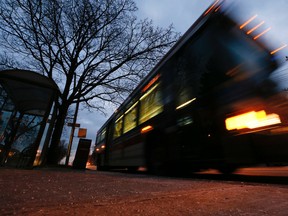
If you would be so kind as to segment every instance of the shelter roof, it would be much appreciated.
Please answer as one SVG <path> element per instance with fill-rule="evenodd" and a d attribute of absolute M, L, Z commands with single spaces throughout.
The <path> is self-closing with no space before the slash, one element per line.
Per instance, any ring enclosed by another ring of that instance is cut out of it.
<path fill-rule="evenodd" d="M 0 83 L 7 93 L 13 102 L 17 110 L 22 113 L 27 114 L 38 115 L 43 116 L 49 108 L 52 102 L 59 90 L 57 86 L 53 80 L 38 73 L 32 71 L 17 69 L 13 69 L 11 70 L 4 70 L 0 71 Z"/>

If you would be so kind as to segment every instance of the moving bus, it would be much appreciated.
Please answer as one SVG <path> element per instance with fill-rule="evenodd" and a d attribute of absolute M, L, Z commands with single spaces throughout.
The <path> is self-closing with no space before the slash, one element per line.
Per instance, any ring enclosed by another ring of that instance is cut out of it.
<path fill-rule="evenodd" d="M 247 34 L 246 30 L 250 24 L 249 20 L 244 23 L 238 23 L 229 15 L 229 11 L 223 9 L 222 4 L 213 3 L 188 30 L 123 103 L 98 131 L 95 145 L 97 170 L 107 170 L 117 168 L 125 168 L 133 170 L 144 166 L 149 172 L 157 174 L 169 172 L 188 171 L 196 171 L 209 168 L 215 168 L 224 173 L 230 173 L 239 167 L 272 163 L 284 163 L 288 161 L 287 114 L 285 95 L 277 91 L 277 86 L 270 76 L 280 65 L 276 60 L 276 51 L 271 50 L 257 38 L 261 33 Z"/>

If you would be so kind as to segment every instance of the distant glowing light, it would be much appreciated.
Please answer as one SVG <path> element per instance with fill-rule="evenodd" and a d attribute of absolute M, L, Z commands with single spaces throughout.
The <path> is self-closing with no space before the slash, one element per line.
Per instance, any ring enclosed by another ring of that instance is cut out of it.
<path fill-rule="evenodd" d="M 255 15 L 242 24 L 239 28 L 242 29 L 243 28 L 256 18 L 258 15 L 257 14 Z"/>
<path fill-rule="evenodd" d="M 266 115 L 266 112 L 263 110 L 259 111 L 253 111 L 249 112 L 239 115 L 228 118 L 225 121 L 227 131 L 228 130 L 238 130 L 246 128 L 251 129 L 277 124 L 281 123 L 281 121 L 278 115 L 273 113 L 273 114 Z"/>
<path fill-rule="evenodd" d="M 9 158 L 10 157 L 14 156 L 15 152 L 10 151 L 8 154 Z"/>
<path fill-rule="evenodd" d="M 101 145 L 101 149 L 104 149 L 105 147 L 105 145 Z"/>
<path fill-rule="evenodd" d="M 249 34 L 256 30 L 258 28 L 266 22 L 263 21 L 257 25 L 248 31 L 247 30 L 247 34 Z"/>
<path fill-rule="evenodd" d="M 287 44 L 284 45 L 276 49 L 269 53 L 272 55 L 281 50 L 287 46 Z"/>
<path fill-rule="evenodd" d="M 271 27 L 268 28 L 253 38 L 255 40 L 259 38 L 261 36 L 266 33 L 270 30 L 271 30 Z"/>

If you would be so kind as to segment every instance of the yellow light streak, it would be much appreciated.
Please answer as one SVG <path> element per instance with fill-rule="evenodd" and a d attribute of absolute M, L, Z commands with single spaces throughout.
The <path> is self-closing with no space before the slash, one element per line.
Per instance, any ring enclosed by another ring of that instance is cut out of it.
<path fill-rule="evenodd" d="M 185 102 L 185 103 L 182 104 L 176 107 L 176 110 L 180 109 L 188 105 L 192 102 L 196 100 L 196 98 L 194 98 L 190 100 Z"/>
<path fill-rule="evenodd" d="M 138 103 L 138 101 L 132 105 L 125 113 L 126 114 L 132 110 Z"/>

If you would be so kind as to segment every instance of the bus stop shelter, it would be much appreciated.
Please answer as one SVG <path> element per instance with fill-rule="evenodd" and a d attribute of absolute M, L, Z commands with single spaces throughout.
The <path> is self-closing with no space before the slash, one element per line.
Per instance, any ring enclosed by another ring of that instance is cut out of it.
<path fill-rule="evenodd" d="M 36 72 L 25 70 L 14 69 L 10 70 L 4 70 L 0 71 L 0 166 L 8 165 L 7 166 L 23 167 L 32 166 L 38 151 L 42 152 L 38 148 L 44 133 L 45 127 L 54 102 L 57 98 L 58 92 L 58 88 L 54 81 Z"/>

